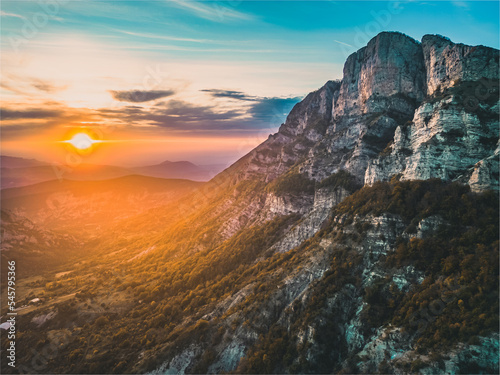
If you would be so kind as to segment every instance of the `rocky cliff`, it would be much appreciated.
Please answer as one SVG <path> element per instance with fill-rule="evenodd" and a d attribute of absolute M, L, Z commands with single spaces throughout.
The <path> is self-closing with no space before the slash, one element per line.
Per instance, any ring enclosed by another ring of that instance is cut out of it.
<path fill-rule="evenodd" d="M 222 174 L 234 184 L 254 179 L 267 183 L 281 179 L 284 184 L 294 184 L 293 180 L 288 179 L 291 173 L 298 173 L 314 185 L 341 171 L 349 172 L 359 184 L 372 184 L 376 181 L 388 181 L 392 178 L 411 180 L 436 178 L 470 184 L 472 191 L 499 190 L 499 55 L 498 50 L 482 46 L 475 47 L 455 44 L 445 37 L 434 35 L 425 35 L 421 43 L 401 33 L 383 32 L 371 40 L 367 46 L 348 57 L 344 67 L 344 76 L 340 82 L 330 81 L 295 106 L 278 132 Z M 313 189 L 278 199 L 264 194 L 245 207 L 254 207 L 257 201 L 267 201 L 251 212 L 231 211 L 231 230 L 223 232 L 228 236 L 245 226 L 262 222 L 262 218 L 269 219 L 278 214 L 297 212 L 301 214 L 318 209 Z M 316 232 L 322 220 L 303 232 L 299 240 L 304 240 Z M 286 210 L 281 207 L 284 200 L 296 202 Z"/>
<path fill-rule="evenodd" d="M 415 110 L 411 121 L 396 128 L 393 138 L 381 155 L 370 162 L 365 174 L 365 183 L 372 183 L 377 180 L 386 180 L 396 173 L 404 179 L 426 179 L 435 177 L 447 180 L 457 180 L 470 184 L 473 190 L 498 189 L 498 120 L 499 114 L 498 91 L 498 50 L 480 46 L 474 47 L 456 44 L 443 37 L 427 35 L 423 38 L 421 46 L 425 65 L 426 89 L 427 95 Z"/>
<path fill-rule="evenodd" d="M 444 274 L 429 272 L 430 263 L 407 260 L 394 262 L 406 246 L 431 246 L 446 237 L 445 232 L 462 225 L 432 203 L 409 203 L 426 201 L 430 196 L 443 197 L 449 193 L 436 193 L 436 189 L 450 189 L 450 195 L 458 194 L 455 186 L 441 188 L 432 183 L 422 190 L 420 183 L 405 185 L 397 181 L 437 179 L 465 184 L 474 192 L 499 191 L 499 89 L 499 51 L 488 47 L 457 44 L 442 36 L 427 35 L 419 42 L 403 34 L 383 32 L 346 60 L 342 81 L 330 81 L 296 105 L 278 132 L 226 171 L 224 175 L 233 187 L 254 180 L 260 181 L 258 189 L 246 197 L 245 209 L 236 208 L 236 198 L 229 206 L 231 229 L 225 232 L 225 239 L 252 225 L 263 225 L 284 215 L 299 215 L 265 253 L 293 259 L 272 270 L 273 274 L 246 284 L 205 317 L 226 334 L 225 339 L 214 343 L 210 361 L 206 361 L 206 348 L 193 343 L 162 364 L 160 372 L 187 372 L 202 369 L 209 372 L 357 372 L 437 372 L 498 371 L 498 329 L 485 329 L 468 342 L 431 349 L 423 344 L 435 321 L 458 326 L 451 317 L 466 285 L 464 281 L 452 291 L 446 289 L 452 274 L 464 277 L 459 271 Z M 414 330 L 413 320 L 422 321 L 419 308 L 407 306 L 424 298 L 422 307 L 430 303 L 422 295 L 440 289 L 447 299 L 434 295 L 433 302 L 446 305 L 427 320 L 423 331 Z M 399 199 L 383 208 L 379 189 Z M 440 253 L 436 263 L 443 264 L 454 256 L 451 249 L 448 258 Z M 345 198 L 365 184 L 354 200 Z M 251 267 L 262 267 L 263 258 L 258 258 Z M 408 314 L 399 320 L 390 314 Z M 375 203 L 373 211 L 364 209 Z M 498 271 L 490 270 L 490 278 Z M 413 302 L 406 302 L 404 294 Z"/>
<path fill-rule="evenodd" d="M 264 174 L 269 181 L 287 171 L 289 167 L 297 163 L 301 172 L 310 178 L 319 181 L 342 169 L 349 171 L 361 182 L 370 184 L 378 180 L 387 180 L 396 175 L 403 179 L 427 179 L 433 177 L 470 183 L 474 190 L 498 189 L 498 155 L 497 144 L 499 128 L 498 80 L 499 76 L 499 50 L 481 46 L 474 47 L 454 43 L 442 36 L 425 35 L 420 43 L 403 34 L 384 32 L 372 39 L 367 46 L 348 57 L 344 67 L 344 78 L 339 82 L 329 82 L 316 92 L 310 94 L 294 108 L 278 132 L 271 137 L 237 165 L 247 177 L 253 173 Z"/>

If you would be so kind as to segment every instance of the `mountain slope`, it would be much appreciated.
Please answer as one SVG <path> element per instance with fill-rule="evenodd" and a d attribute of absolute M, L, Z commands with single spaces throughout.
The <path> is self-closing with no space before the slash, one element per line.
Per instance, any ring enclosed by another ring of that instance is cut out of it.
<path fill-rule="evenodd" d="M 56 265 L 81 258 L 80 250 L 83 248 L 83 242 L 78 240 L 73 236 L 67 233 L 59 233 L 43 229 L 27 219 L 2 209 L 1 214 L 1 225 L 2 229 L 1 233 L 2 275 L 7 275 L 7 270 L 8 260 L 15 260 L 19 268 L 18 276 L 24 277 L 31 276 L 44 272 L 53 270 Z M 3 278 L 1 282 L 6 282 Z"/>
<path fill-rule="evenodd" d="M 281 287 L 276 279 L 265 288 L 265 275 L 254 281 L 258 287 L 253 298 L 250 292 L 254 284 L 250 280 L 235 289 L 228 302 L 222 303 L 223 309 L 221 327 L 217 319 L 213 324 L 232 338 L 201 347 L 184 338 L 184 351 L 165 354 L 167 360 L 162 368 L 174 371 L 233 371 L 252 344 L 264 345 L 266 341 L 252 326 L 256 324 L 266 331 L 277 321 L 288 333 L 291 327 L 282 314 L 284 309 L 314 286 L 313 280 L 321 278 L 336 251 L 320 255 L 324 242 L 312 247 L 309 257 L 303 251 L 306 241 L 326 225 L 330 209 L 364 183 L 390 179 L 394 174 L 397 179 L 439 178 L 468 182 L 475 191 L 490 189 L 499 190 L 494 167 L 481 175 L 482 181 L 464 178 L 473 165 L 487 159 L 493 163 L 498 162 L 496 139 L 484 143 L 473 127 L 478 123 L 487 138 L 498 133 L 498 85 L 493 84 L 487 97 L 478 95 L 479 106 L 472 112 L 463 105 L 463 93 L 472 78 L 484 76 L 490 83 L 498 80 L 498 51 L 487 48 L 476 48 L 450 44 L 451 48 L 472 51 L 474 64 L 465 62 L 466 69 L 453 69 L 454 74 L 442 75 L 442 83 L 457 90 L 453 124 L 442 110 L 437 112 L 437 119 L 422 131 L 410 133 L 408 144 L 416 147 L 411 153 L 401 146 L 398 151 L 405 157 L 413 157 L 415 173 L 405 173 L 405 161 L 394 160 L 391 164 L 394 172 L 370 177 L 374 165 L 391 151 L 391 144 L 397 144 L 403 128 L 419 125 L 422 109 L 436 98 L 431 84 L 436 74 L 429 62 L 429 40 L 442 41 L 443 37 L 425 36 L 422 44 L 400 33 L 382 33 L 346 61 L 343 81 L 328 83 L 293 109 L 280 131 L 211 182 L 220 190 L 232 187 L 233 195 L 224 204 L 215 244 L 250 227 L 257 227 L 294 213 L 303 219 L 296 221 L 268 248 L 271 265 L 264 265 L 259 255 L 255 255 L 255 268 L 273 273 L 280 271 L 280 251 L 290 256 L 289 250 L 301 244 L 294 252 L 303 256 L 296 266 L 308 271 L 297 275 L 297 281 L 281 281 L 293 289 Z M 378 327 L 372 326 L 351 346 L 343 340 L 351 340 L 344 328 L 337 326 L 340 347 L 345 344 L 345 352 L 335 359 L 327 372 L 348 369 L 350 360 L 374 339 Z M 404 229 L 396 218 L 386 218 L 380 210 L 373 224 L 378 230 L 370 236 L 388 253 L 396 251 L 391 242 L 403 235 Z M 486 335 L 475 341 L 485 343 L 477 350 L 491 354 L 482 363 L 471 361 L 484 368 L 499 368 L 495 358 L 498 328 L 492 325 L 474 333 Z M 422 239 L 447 222 L 439 214 L 434 219 L 430 210 L 421 219 L 407 218 L 413 226 L 422 227 Z M 448 126 L 460 127 L 476 137 L 469 137 L 472 147 L 462 150 L 463 136 L 448 136 Z M 469 55 L 455 54 L 440 50 L 442 64 L 453 67 Z M 409 287 L 421 283 L 421 276 L 404 271 L 396 278 Z M 318 357 L 304 355 L 309 367 L 297 367 L 303 371 L 326 371 L 316 366 L 324 362 Z M 244 361 L 238 371 L 296 371 L 286 367 L 247 367 Z M 340 308 L 368 315 L 367 303 L 356 306 L 347 300 Z M 413 361 L 405 357 L 400 363 L 385 364 L 395 371 L 403 371 Z M 484 254 L 485 260 L 494 255 L 498 245 L 492 236 L 489 241 L 489 253 Z M 363 257 L 373 257 L 370 242 L 359 247 Z M 264 346 L 265 350 L 256 352 L 268 356 L 268 364 L 275 363 L 270 355 L 274 348 Z M 370 264 L 361 263 L 359 269 L 365 275 L 370 273 Z M 303 354 L 306 340 L 292 345 Z M 369 277 L 362 287 L 374 287 L 375 279 Z M 258 301 L 242 313 L 238 312 L 254 298 Z M 433 350 L 440 354 L 455 349 L 451 346 Z M 437 160 L 422 157 L 424 151 L 437 155 Z M 497 64 L 480 73 L 467 71 Z M 290 365 L 298 366 L 292 349 Z M 421 341 L 420 350 L 430 350 L 429 345 Z M 490 284 L 492 301 L 497 286 Z M 446 102 L 450 98 L 443 95 L 435 100 Z M 493 224 L 489 229 L 498 234 L 498 225 Z M 493 278 L 496 270 L 490 269 L 486 274 Z M 265 290 L 272 294 L 270 298 L 262 298 Z M 244 194 L 250 184 L 253 194 Z M 494 320 L 492 310 L 484 315 Z M 279 337 L 270 336 L 271 342 L 275 344 Z M 210 222 L 217 221 L 219 217 L 209 216 Z M 493 212 L 488 221 L 496 223 Z M 427 139 L 418 138 L 425 131 Z M 458 158 L 448 156 L 458 151 Z M 280 303 L 283 293 L 288 297 Z M 322 321 L 332 319 L 328 314 Z M 199 337 L 194 330 L 191 337 Z M 455 362 L 449 366 L 463 366 Z M 317 214 L 318 206 L 324 211 Z M 436 366 L 435 360 L 427 365 Z M 418 334 L 411 339 L 418 341 Z"/>
<path fill-rule="evenodd" d="M 1 169 L 1 183 L 2 189 L 9 188 L 26 186 L 57 179 L 64 179 L 80 181 L 84 181 L 103 180 L 121 177 L 134 174 L 133 172 L 127 169 L 119 167 L 103 165 L 83 164 L 71 167 L 53 164 L 55 165 L 43 165 L 29 166 L 9 167 Z"/>
<path fill-rule="evenodd" d="M 47 229 L 68 230 L 80 230 L 79 236 L 90 233 L 92 237 L 99 235 L 96 228 L 105 228 L 124 218 L 134 216 L 149 209 L 167 204 L 201 187 L 202 183 L 186 180 L 171 180 L 142 176 L 130 175 L 114 179 L 97 181 L 53 180 L 32 185 L 1 190 L 1 207 L 31 219 L 35 224 L 42 225 Z"/>
<path fill-rule="evenodd" d="M 174 179 L 188 179 L 196 181 L 209 181 L 214 175 L 209 169 L 205 169 L 190 162 L 186 161 L 173 162 L 169 161 L 166 161 L 156 165 L 132 168 L 135 173 L 147 176 Z"/>

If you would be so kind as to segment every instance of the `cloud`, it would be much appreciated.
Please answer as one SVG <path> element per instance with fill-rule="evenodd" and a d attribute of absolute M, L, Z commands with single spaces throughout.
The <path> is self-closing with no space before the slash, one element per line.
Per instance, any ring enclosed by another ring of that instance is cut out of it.
<path fill-rule="evenodd" d="M 154 100 L 174 95 L 176 92 L 173 90 L 148 90 L 150 91 L 142 90 L 118 91 L 109 90 L 114 99 L 119 101 L 126 102 L 140 103 Z"/>
<path fill-rule="evenodd" d="M 160 129 L 167 129 L 173 131 L 219 131 L 223 132 L 240 130 L 249 131 L 256 131 L 260 129 L 274 129 L 282 123 L 291 109 L 302 98 L 298 97 L 258 97 L 234 90 L 206 89 L 200 90 L 209 94 L 213 97 L 234 99 L 239 105 L 228 108 L 217 103 L 206 105 L 199 105 L 179 100 L 173 100 L 157 103 L 154 107 L 146 109 L 136 106 L 128 106 L 124 108 L 110 109 L 102 109 L 99 115 L 111 118 L 119 118 L 124 122 L 134 127 L 147 125 L 148 130 Z"/>
<path fill-rule="evenodd" d="M 67 89 L 70 85 L 57 85 L 45 80 L 33 77 L 24 77 L 6 73 L 3 78 L 3 82 L 0 83 L 0 87 L 17 94 L 33 97 L 40 97 L 40 91 L 46 93 L 53 93 L 61 91 Z"/>
<path fill-rule="evenodd" d="M 32 135 L 42 129 L 47 129 L 62 126 L 66 126 L 75 127 L 79 126 L 84 122 L 98 121 L 102 119 L 96 111 L 88 108 L 71 108 L 61 102 L 51 101 L 45 101 L 31 107 L 25 108 L 18 106 L 5 107 L 0 109 L 0 113 L 2 134 L 11 138 L 28 135 Z"/>
<path fill-rule="evenodd" d="M 347 43 L 336 40 L 332 40 L 335 42 L 349 47 L 355 48 L 355 47 Z"/>
<path fill-rule="evenodd" d="M 159 35 L 147 33 L 139 33 L 122 30 L 115 30 L 115 31 L 129 35 L 144 38 L 157 39 L 175 41 L 185 42 L 200 43 L 221 43 L 219 42 L 214 40 L 200 39 L 186 38 L 169 36 L 163 35 Z"/>
<path fill-rule="evenodd" d="M 119 118 L 126 123 L 132 125 L 132 127 L 146 123 L 157 128 L 175 130 L 204 130 L 229 129 L 236 126 L 237 121 L 230 124 L 226 121 L 235 120 L 243 115 L 243 112 L 236 110 L 230 110 L 218 111 L 215 106 L 201 106 L 178 100 L 171 100 L 168 102 L 159 104 L 152 108 L 146 109 L 134 106 L 128 106 L 123 108 L 113 109 L 104 109 L 100 110 L 100 115 L 109 118 Z"/>
<path fill-rule="evenodd" d="M 239 100 L 252 101 L 259 99 L 255 96 L 251 96 L 239 91 L 228 90 L 214 89 L 202 89 L 204 90 L 200 90 L 200 91 L 209 93 L 212 96 L 218 98 L 230 98 Z"/>
<path fill-rule="evenodd" d="M 279 121 L 290 112 L 294 105 L 298 103 L 301 99 L 301 97 L 284 98 L 274 97 L 268 98 L 262 98 L 257 102 L 251 106 L 249 110 L 249 114 L 255 119 L 260 121 L 269 123 Z"/>
<path fill-rule="evenodd" d="M 50 83 L 49 82 L 37 79 L 34 79 L 34 82 L 30 85 L 40 91 L 42 91 L 48 93 L 52 93 L 57 92 L 63 90 L 67 88 L 67 86 L 57 86 Z"/>
<path fill-rule="evenodd" d="M 39 108 L 31 108 L 23 110 L 17 110 L 5 108 L 1 108 L 0 111 L 0 117 L 3 121 L 8 120 L 31 119 L 42 119 L 53 118 L 61 116 L 62 112 L 58 110 L 45 109 Z"/>
<path fill-rule="evenodd" d="M 203 91 L 214 97 L 226 98 L 226 102 L 214 101 L 201 104 L 171 98 L 156 103 L 152 106 L 129 105 L 96 109 L 86 108 L 72 108 L 61 102 L 44 102 L 24 108 L 19 106 L 3 108 L 0 113 L 2 120 L 2 129 L 7 130 L 9 138 L 30 134 L 39 130 L 57 127 L 78 127 L 85 123 L 106 124 L 106 126 L 119 126 L 121 130 L 134 134 L 147 132 L 153 134 L 194 132 L 198 135 L 217 134 L 221 136 L 233 134 L 258 132 L 264 129 L 272 133 L 283 122 L 291 109 L 301 98 L 297 97 L 260 97 L 234 90 L 208 89 Z M 139 103 L 145 99 L 158 98 L 158 93 L 153 91 L 138 91 L 140 93 L 147 93 L 139 98 L 134 90 L 114 92 L 118 97 Z M 166 96 L 163 91 L 161 97 Z M 228 99 L 232 99 L 229 106 Z"/>
<path fill-rule="evenodd" d="M 295 104 L 299 102 L 302 98 L 300 97 L 262 97 L 253 96 L 239 91 L 214 89 L 205 89 L 200 91 L 209 93 L 212 97 L 221 98 L 228 98 L 250 102 L 250 108 L 246 111 L 256 120 L 268 122 L 277 120 L 288 114 Z"/>
<path fill-rule="evenodd" d="M 0 87 L 17 94 L 25 95 L 29 95 L 24 91 L 19 89 L 20 88 L 10 86 L 10 85 L 4 82 L 0 82 Z"/>
<path fill-rule="evenodd" d="M 222 6 L 216 1 L 203 4 L 195 1 L 179 0 L 169 0 L 168 3 L 178 7 L 184 9 L 201 18 L 216 22 L 223 22 L 235 20 L 250 20 L 254 18 L 251 15 L 239 12 L 226 6 Z"/>
<path fill-rule="evenodd" d="M 25 17 L 21 15 L 13 13 L 6 12 L 2 11 L 0 11 L 0 16 L 11 17 L 19 18 L 24 19 L 25 19 Z"/>

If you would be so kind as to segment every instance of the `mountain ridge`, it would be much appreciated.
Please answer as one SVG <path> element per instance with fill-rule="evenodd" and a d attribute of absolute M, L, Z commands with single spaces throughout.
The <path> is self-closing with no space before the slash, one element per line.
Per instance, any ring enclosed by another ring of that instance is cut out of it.
<path fill-rule="evenodd" d="M 211 181 L 215 189 L 234 187 L 236 193 L 226 202 L 220 241 L 228 240 L 247 228 L 261 225 L 288 215 L 299 215 L 300 219 L 285 230 L 280 239 L 268 250 L 275 254 L 295 253 L 316 238 L 332 217 L 332 210 L 362 185 L 365 194 L 382 189 L 417 188 L 419 181 L 404 184 L 403 180 L 432 180 L 436 178 L 468 184 L 472 190 L 479 193 L 498 188 L 498 50 L 457 45 L 441 37 L 424 36 L 422 44 L 401 33 L 381 33 L 370 41 L 367 46 L 349 57 L 344 68 L 344 78 L 340 81 L 330 81 L 295 106 L 278 132 Z M 366 231 L 367 241 L 357 247 L 363 272 L 364 285 L 371 286 L 376 278 L 367 278 L 381 260 L 395 250 L 398 237 L 411 238 L 399 216 L 383 212 L 373 216 L 349 218 L 360 228 L 364 225 L 373 228 Z M 285 372 L 286 367 L 274 367 L 258 357 L 270 351 L 271 347 L 258 346 L 249 364 L 248 341 L 263 344 L 263 340 L 256 340 L 250 329 L 240 325 L 233 338 L 219 350 L 207 371 L 232 371 L 239 362 L 236 372 Z M 388 338 L 384 343 L 388 349 L 379 349 L 357 328 L 366 326 L 358 314 L 366 309 L 363 295 L 358 295 L 352 303 L 338 295 L 343 310 L 350 311 L 344 327 L 334 334 L 345 341 L 346 353 L 363 349 L 373 354 L 375 350 L 382 350 L 385 354 L 365 369 L 388 368 L 399 373 L 398 360 L 385 361 L 384 355 L 396 356 L 393 348 L 399 346 Z M 283 291 L 274 290 L 273 297 L 282 307 L 282 315 L 295 299 L 299 300 L 328 271 L 327 260 L 331 255 L 316 260 L 319 264 L 303 263 L 305 271 L 296 273 L 297 282 L 283 281 Z M 191 347 L 166 361 L 159 369 L 183 372 L 186 367 L 193 369 L 199 354 Z M 414 219 L 418 238 L 431 239 L 446 222 L 439 214 L 428 218 Z M 498 337 L 493 334 L 484 340 L 485 346 L 474 349 L 487 355 L 482 363 L 478 358 L 477 366 L 498 368 L 498 363 L 493 360 Z M 321 351 L 315 338 L 316 332 L 303 327 L 298 341 L 288 337 L 299 349 L 301 340 Z M 422 281 L 412 268 L 393 278 L 404 280 L 405 285 L 419 285 Z M 359 363 L 345 361 L 351 354 L 337 353 L 343 359 L 343 371 L 352 372 Z M 455 372 L 462 366 L 457 356 L 445 364 L 448 371 Z M 488 96 L 477 95 L 477 90 L 483 86 L 482 78 L 488 81 Z M 471 95 L 480 103 L 472 110 L 463 103 Z M 344 227 L 345 217 L 334 217 L 334 227 Z M 231 316 L 251 316 L 233 309 L 225 312 Z M 432 40 L 436 39 L 447 46 L 432 50 Z M 276 324 L 290 330 L 283 314 Z M 444 66 L 439 70 L 427 62 L 434 59 Z M 243 195 L 250 183 L 254 196 Z M 441 365 L 431 362 L 426 365 L 435 370 Z M 386 329 L 384 335 L 402 340 Z M 269 346 L 277 340 L 269 333 Z M 313 352 L 307 351 L 309 358 L 315 358 Z M 428 130 L 427 123 L 434 127 L 434 132 Z M 328 245 L 316 242 L 319 249 Z M 464 148 L 464 138 L 471 144 Z M 292 293 L 291 300 L 282 294 Z M 453 132 L 460 127 L 463 133 Z M 336 242 L 349 244 L 345 239 Z"/>
<path fill-rule="evenodd" d="M 60 178 L 85 181 L 98 180 L 104 180 L 124 176 L 137 174 L 152 177 L 171 179 L 181 178 L 196 181 L 208 181 L 221 170 L 222 166 L 220 165 L 199 166 L 187 161 L 176 161 L 178 162 L 167 161 L 157 164 L 138 167 L 122 167 L 110 165 L 86 164 L 82 164 L 75 166 L 52 164 L 34 159 L 28 159 L 17 157 L 2 155 L 1 176 L 1 185 L 2 189 L 7 188 L 20 187 Z"/>
<path fill-rule="evenodd" d="M 376 170 L 375 164 L 383 163 L 383 157 L 377 157 L 396 136 L 398 140 L 406 122 L 422 122 L 419 109 L 428 91 L 434 94 L 434 88 L 438 81 L 444 89 L 463 79 L 488 79 L 487 89 L 493 90 L 489 97 L 493 99 L 498 96 L 498 51 L 488 47 L 478 48 L 456 44 L 439 36 L 425 35 L 422 44 L 401 33 L 384 32 L 373 38 L 368 45 L 348 57 L 344 69 L 344 77 L 340 83 L 331 81 L 296 105 L 279 131 L 237 163 L 244 163 L 242 174 L 244 179 L 253 174 L 264 174 L 269 182 L 309 153 L 307 159 L 300 167 L 310 179 L 321 180 L 343 168 L 355 175 L 360 182 L 371 183 L 378 179 L 387 180 L 394 172 Z M 437 160 L 443 164 L 441 172 L 435 171 L 403 173 L 403 178 L 409 179 L 438 177 L 446 179 L 448 173 L 459 174 L 470 173 L 467 168 L 495 154 L 495 148 L 490 146 L 487 150 L 481 143 L 481 139 L 475 139 L 472 147 L 483 149 L 483 153 L 467 164 L 455 166 L 447 164 L 445 160 Z M 469 113 L 478 123 L 478 116 L 489 116 L 493 118 L 491 126 L 481 137 L 492 138 L 498 133 L 494 118 L 498 116 L 498 104 L 483 108 L 476 103 L 477 113 Z M 323 100 L 320 106 L 332 108 L 332 113 L 317 110 L 315 120 L 310 119 L 307 112 L 310 108 L 302 108 L 313 96 L 317 102 Z M 491 188 L 497 189 L 498 177 L 494 166 L 484 172 L 492 182 Z M 436 38 L 447 46 L 434 52 L 429 43 Z M 436 71 L 429 66 L 431 59 L 445 65 L 443 69 Z M 313 128 L 319 121 L 327 130 L 323 137 Z M 474 86 L 464 99 L 478 100 Z M 444 98 L 434 105 L 435 112 L 447 104 Z M 401 164 L 406 160 L 400 152 L 393 162 Z M 455 66 L 460 59 L 465 59 L 464 67 L 459 69 Z M 413 168 L 423 170 L 431 166 L 427 165 L 418 166 L 418 162 Z M 421 150 L 411 150 L 417 154 L 413 159 L 421 158 Z M 479 189 L 487 183 L 475 182 Z M 475 112 L 466 107 L 462 112 Z M 470 74 L 469 70 L 485 72 Z M 434 141 L 440 135 L 433 134 Z M 482 88 L 479 80 L 477 90 Z M 400 145 L 405 151 L 410 148 Z M 489 65 L 488 71 L 481 69 Z M 410 51 L 404 59 L 406 50 Z M 487 51 L 483 56 L 480 51 Z M 426 62 L 424 51 L 428 57 Z M 460 138 L 455 143 L 460 144 Z M 447 68 L 450 75 L 446 75 Z"/>

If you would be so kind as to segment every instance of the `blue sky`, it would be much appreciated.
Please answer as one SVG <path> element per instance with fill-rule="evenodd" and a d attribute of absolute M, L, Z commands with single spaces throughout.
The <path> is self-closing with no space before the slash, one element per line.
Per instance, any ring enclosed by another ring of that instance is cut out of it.
<path fill-rule="evenodd" d="M 82 126 L 116 127 L 115 136 L 130 134 L 145 140 L 155 136 L 171 143 L 173 138 L 186 140 L 181 155 L 178 147 L 171 147 L 171 158 L 204 159 L 203 152 L 211 152 L 215 161 L 232 160 L 253 147 L 278 127 L 294 104 L 309 92 L 322 86 L 328 79 L 341 79 L 343 63 L 348 55 L 360 48 L 381 31 L 400 31 L 419 40 L 427 33 L 446 35 L 455 42 L 499 48 L 499 2 L 427 1 L 384 2 L 380 1 L 189 1 L 181 0 L 159 1 L 94 1 L 43 0 L 39 1 L 1 1 L 2 88 L 0 92 L 5 109 L 2 130 L 4 148 L 15 151 L 19 141 L 35 134 L 60 137 L 64 128 Z M 224 147 L 199 146 L 199 137 L 229 140 Z M 184 151 L 193 148 L 189 139 L 197 140 L 197 154 Z"/>

